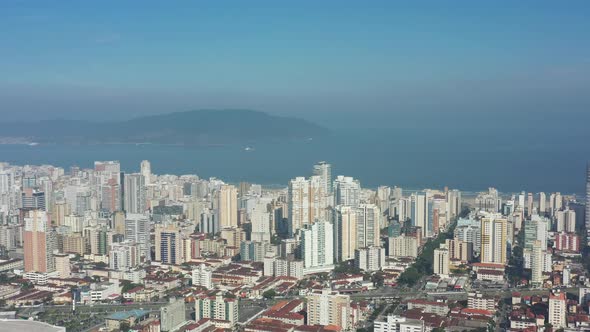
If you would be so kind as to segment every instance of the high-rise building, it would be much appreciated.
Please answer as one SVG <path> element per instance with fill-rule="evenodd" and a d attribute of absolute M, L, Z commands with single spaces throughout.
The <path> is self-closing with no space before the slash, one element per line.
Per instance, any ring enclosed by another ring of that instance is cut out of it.
<path fill-rule="evenodd" d="M 134 242 L 129 240 L 123 241 L 125 242 L 114 243 L 110 245 L 109 258 L 109 268 L 113 270 L 120 271 L 128 271 L 138 266 L 140 257 L 139 256 L 139 246 Z"/>
<path fill-rule="evenodd" d="M 423 238 L 428 237 L 432 235 L 432 228 L 430 227 L 430 223 L 431 217 L 430 212 L 432 211 L 430 207 L 428 193 L 422 194 L 413 194 L 410 196 L 411 202 L 411 215 L 410 217 L 413 225 L 421 228 Z"/>
<path fill-rule="evenodd" d="M 449 256 L 450 260 L 455 261 L 466 263 L 471 261 L 473 257 L 473 243 L 466 242 L 455 238 L 453 239 L 446 239 L 445 243 L 449 251 Z"/>
<path fill-rule="evenodd" d="M 325 221 L 318 221 L 311 225 L 307 225 L 306 228 L 300 230 L 301 238 L 301 251 L 304 264 L 305 273 L 312 273 L 332 270 L 334 266 L 333 239 L 333 224 Z"/>
<path fill-rule="evenodd" d="M 46 201 L 45 192 L 41 191 L 31 188 L 25 188 L 21 195 L 21 208 L 24 210 L 41 210 L 46 211 Z"/>
<path fill-rule="evenodd" d="M 381 213 L 378 207 L 373 204 L 360 204 L 357 210 L 357 216 L 356 220 L 357 228 L 357 248 L 362 248 L 372 246 L 378 247 L 381 246 L 380 239 L 380 225 Z"/>
<path fill-rule="evenodd" d="M 138 214 L 127 214 L 125 222 L 125 240 L 131 240 L 138 244 L 140 250 L 139 255 L 141 257 L 143 256 L 147 261 L 151 260 L 150 253 L 151 242 L 150 241 L 150 224 L 148 219 L 144 215 Z"/>
<path fill-rule="evenodd" d="M 434 273 L 442 277 L 448 277 L 449 275 L 450 258 L 449 251 L 445 244 L 441 244 L 439 248 L 434 249 L 434 260 L 433 265 Z"/>
<path fill-rule="evenodd" d="M 334 251 L 335 257 L 337 262 L 354 259 L 355 251 L 357 247 L 357 213 L 352 207 L 346 206 L 337 206 L 334 210 L 334 243 L 335 247 Z"/>
<path fill-rule="evenodd" d="M 316 291 L 308 295 L 307 296 L 307 320 L 308 325 L 320 325 L 324 326 L 331 325 L 336 325 L 343 331 L 348 330 L 351 326 L 350 318 L 351 314 L 350 299 L 349 295 L 344 295 L 329 291 L 330 290 L 324 290 L 320 291 Z"/>
<path fill-rule="evenodd" d="M 545 192 L 540 192 L 539 195 L 539 199 L 538 210 L 540 215 L 544 215 L 546 211 L 546 203 L 547 205 L 546 199 L 547 201 Z"/>
<path fill-rule="evenodd" d="M 309 181 L 302 177 L 297 177 L 289 182 L 288 193 L 288 232 L 291 236 L 304 225 L 311 223 L 309 214 L 310 210 L 310 194 Z"/>
<path fill-rule="evenodd" d="M 142 160 L 140 164 L 140 174 L 144 177 L 145 181 L 145 184 L 148 185 L 151 183 L 151 175 L 152 177 L 151 169 L 151 165 L 149 161 L 147 160 Z"/>
<path fill-rule="evenodd" d="M 319 177 L 324 194 L 332 194 L 332 180 L 331 165 L 324 161 L 322 161 L 314 165 L 313 170 L 313 175 Z"/>
<path fill-rule="evenodd" d="M 145 182 L 145 178 L 140 174 L 124 174 L 124 188 L 123 192 L 124 200 L 124 209 L 127 213 L 136 214 L 142 214 L 146 212 L 147 206 L 147 202 Z"/>
<path fill-rule="evenodd" d="M 187 322 L 186 315 L 185 303 L 184 298 L 177 299 L 175 298 L 170 298 L 169 302 L 170 303 L 160 308 L 160 329 L 162 332 L 175 331 Z"/>
<path fill-rule="evenodd" d="M 218 207 L 219 224 L 221 228 L 230 227 L 238 227 L 238 207 L 237 192 L 237 188 L 231 185 L 222 185 L 217 193 Z"/>
<path fill-rule="evenodd" d="M 360 182 L 352 177 L 341 176 L 337 176 L 333 183 L 333 185 L 335 205 L 350 206 L 355 208 L 359 206 L 360 202 L 360 193 L 361 189 Z"/>
<path fill-rule="evenodd" d="M 167 264 L 176 265 L 182 263 L 181 254 L 181 234 L 179 229 L 173 225 L 169 225 L 167 226 L 158 226 L 155 230 L 155 260 Z"/>
<path fill-rule="evenodd" d="M 451 190 L 447 192 L 446 199 L 448 205 L 449 213 L 449 219 L 452 219 L 458 217 L 461 212 L 462 206 L 462 198 L 461 193 L 460 191 L 455 189 L 456 190 Z"/>
<path fill-rule="evenodd" d="M 227 321 L 233 326 L 237 324 L 239 315 L 238 299 L 234 297 L 224 297 L 222 291 L 213 291 L 206 294 L 197 295 L 195 299 L 195 320 L 198 321 L 204 318 Z"/>
<path fill-rule="evenodd" d="M 212 279 L 213 269 L 204 264 L 200 264 L 200 265 L 192 270 L 192 286 L 198 286 L 206 288 L 208 290 L 212 289 L 213 287 Z"/>
<path fill-rule="evenodd" d="M 57 247 L 57 241 L 55 233 L 49 225 L 48 217 L 46 211 L 36 210 L 31 210 L 25 218 L 24 237 L 24 262 L 25 272 L 37 272 L 46 273 L 55 271 L 55 261 L 53 256 L 53 252 Z"/>
<path fill-rule="evenodd" d="M 531 262 L 531 267 L 532 273 L 531 280 L 531 284 L 536 287 L 542 286 L 543 280 L 543 272 L 544 256 L 542 244 L 540 240 L 535 240 L 532 247 Z"/>
<path fill-rule="evenodd" d="M 385 264 L 385 249 L 380 247 L 375 247 L 371 246 L 366 248 L 360 248 L 355 250 L 355 265 L 358 269 L 369 272 L 380 271 Z"/>
<path fill-rule="evenodd" d="M 574 233 L 568 233 L 562 232 L 555 235 L 555 249 L 557 250 L 574 253 L 580 253 L 580 237 Z"/>
<path fill-rule="evenodd" d="M 482 263 L 507 264 L 507 237 L 508 231 L 507 226 L 508 224 L 506 219 L 492 216 L 492 217 L 483 218 L 481 221 L 481 252 L 480 257 Z"/>
<path fill-rule="evenodd" d="M 550 294 L 549 301 L 549 314 L 548 323 L 551 324 L 554 329 L 564 328 L 567 327 L 567 322 L 566 318 L 567 314 L 566 298 L 565 293 L 559 292 L 560 293 Z"/>
<path fill-rule="evenodd" d="M 256 203 L 250 215 L 251 227 L 251 240 L 261 242 L 271 242 L 271 216 L 268 210 L 268 204 L 264 201 L 259 200 Z"/>
<path fill-rule="evenodd" d="M 302 177 L 298 177 L 290 181 L 288 191 L 288 232 L 292 236 L 296 231 L 304 226 L 315 222 L 317 219 L 326 220 L 328 205 L 328 197 L 324 191 L 321 176 L 313 176 L 308 179 Z"/>
<path fill-rule="evenodd" d="M 55 263 L 55 270 L 58 274 L 60 278 L 64 279 L 66 278 L 70 278 L 71 276 L 70 258 L 69 255 L 65 254 L 56 254 L 54 255 Z"/>
<path fill-rule="evenodd" d="M 419 242 L 416 237 L 410 236 L 403 235 L 396 237 L 389 237 L 389 250 L 388 255 L 391 257 L 417 257 L 418 253 Z"/>

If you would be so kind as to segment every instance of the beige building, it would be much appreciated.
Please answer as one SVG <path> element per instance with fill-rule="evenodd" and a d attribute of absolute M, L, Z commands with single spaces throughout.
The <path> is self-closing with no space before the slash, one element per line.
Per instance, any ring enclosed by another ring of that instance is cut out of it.
<path fill-rule="evenodd" d="M 565 293 L 558 293 L 554 294 L 550 294 L 549 303 L 549 314 L 548 323 L 552 325 L 554 329 L 564 328 L 567 327 L 566 320 L 567 310 Z"/>
<path fill-rule="evenodd" d="M 174 225 L 169 225 L 165 226 L 157 226 L 155 230 L 155 260 L 167 264 L 171 264 L 175 265 L 180 264 L 183 262 L 181 258 L 182 248 L 182 238 L 180 230 Z"/>
<path fill-rule="evenodd" d="M 393 237 L 389 237 L 389 257 L 417 257 L 418 253 L 418 242 L 416 237 L 408 236 L 402 234 L 401 236 Z"/>
<path fill-rule="evenodd" d="M 449 251 L 445 244 L 440 244 L 440 248 L 434 249 L 434 273 L 442 277 L 448 277 L 450 272 L 449 269 L 450 262 Z"/>
<path fill-rule="evenodd" d="M 237 188 L 231 185 L 222 185 L 219 191 L 217 192 L 219 224 L 221 228 L 228 227 L 238 227 L 238 213 Z"/>
<path fill-rule="evenodd" d="M 468 242 L 455 239 L 447 239 L 445 242 L 447 247 L 449 251 L 449 256 L 452 261 L 459 261 L 462 263 L 470 262 L 473 257 L 473 244 Z"/>
<path fill-rule="evenodd" d="M 508 224 L 507 220 L 503 218 L 493 217 L 490 217 L 481 219 L 481 253 L 480 255 L 482 263 L 507 264 L 507 251 L 506 253 L 507 246 Z"/>
<path fill-rule="evenodd" d="M 307 303 L 308 325 L 335 325 L 340 327 L 342 331 L 351 329 L 351 315 L 350 298 L 348 295 L 344 295 L 328 290 L 324 290 L 320 291 L 317 291 L 307 296 Z"/>
<path fill-rule="evenodd" d="M 55 256 L 54 254 L 56 272 L 58 273 L 59 277 L 63 279 L 72 277 L 71 276 L 71 272 L 70 261 L 69 255 L 65 254 L 56 254 Z"/>
<path fill-rule="evenodd" d="M 347 206 L 339 206 L 335 208 L 334 219 L 334 230 L 336 250 L 335 249 L 336 261 L 342 261 L 354 259 L 355 253 L 355 249 L 357 249 L 357 214 L 354 208 Z"/>

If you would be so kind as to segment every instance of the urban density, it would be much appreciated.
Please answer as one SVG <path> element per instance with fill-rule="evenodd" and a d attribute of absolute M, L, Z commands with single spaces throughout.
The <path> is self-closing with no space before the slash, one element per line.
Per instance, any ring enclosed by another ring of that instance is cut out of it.
<path fill-rule="evenodd" d="M 0 325 L 12 330 L 189 332 L 212 331 L 285 332 L 356 331 L 394 332 L 413 331 L 590 331 L 590 261 L 587 231 L 590 226 L 590 167 L 580 181 L 586 181 L 586 197 L 558 193 L 533 192 L 504 193 L 493 187 L 475 194 L 447 188 L 411 190 L 387 186 L 365 189 L 355 177 L 332 174 L 332 165 L 320 161 L 280 188 L 269 188 L 253 183 L 228 183 L 216 178 L 203 179 L 196 175 L 157 175 L 145 159 L 134 173 L 123 172 L 119 161 L 96 161 L 92 168 L 0 164 Z"/>

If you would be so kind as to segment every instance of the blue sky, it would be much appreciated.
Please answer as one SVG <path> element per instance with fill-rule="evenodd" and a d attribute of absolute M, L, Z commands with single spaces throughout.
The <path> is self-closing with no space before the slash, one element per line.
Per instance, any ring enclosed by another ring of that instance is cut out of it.
<path fill-rule="evenodd" d="M 587 110 L 590 104 L 590 3 L 586 1 L 214 1 L 20 1 L 0 1 L 0 114 L 4 119 L 69 117 L 82 118 L 117 118 L 202 108 L 248 108 L 283 114 L 312 114 L 316 112 L 381 112 L 473 110 Z"/>

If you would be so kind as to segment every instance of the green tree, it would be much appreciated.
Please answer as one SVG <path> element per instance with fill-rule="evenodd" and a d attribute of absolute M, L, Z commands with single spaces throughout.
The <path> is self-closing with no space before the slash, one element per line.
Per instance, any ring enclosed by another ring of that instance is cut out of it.
<path fill-rule="evenodd" d="M 274 289 L 271 289 L 266 291 L 262 294 L 265 299 L 272 299 L 277 295 Z"/>

